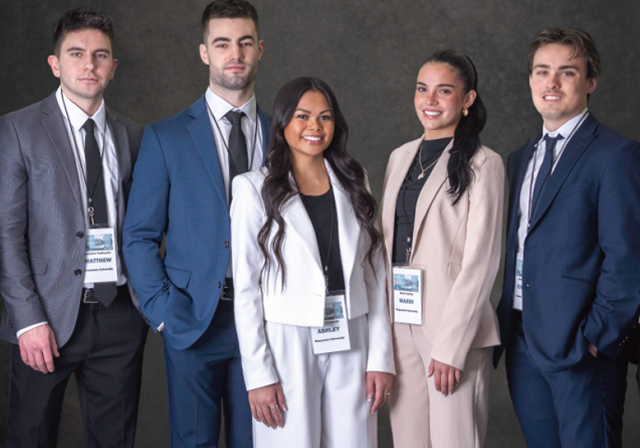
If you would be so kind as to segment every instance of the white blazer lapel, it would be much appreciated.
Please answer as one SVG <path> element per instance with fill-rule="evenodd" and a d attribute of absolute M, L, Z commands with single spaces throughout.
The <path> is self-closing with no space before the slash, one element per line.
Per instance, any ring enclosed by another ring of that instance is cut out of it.
<path fill-rule="evenodd" d="M 325 158 L 325 164 L 333 190 L 337 212 L 338 226 L 339 244 L 343 269 L 345 285 L 347 289 L 350 282 L 351 274 L 354 268 L 360 235 L 360 227 L 356 221 L 355 214 L 350 200 L 329 164 Z"/>

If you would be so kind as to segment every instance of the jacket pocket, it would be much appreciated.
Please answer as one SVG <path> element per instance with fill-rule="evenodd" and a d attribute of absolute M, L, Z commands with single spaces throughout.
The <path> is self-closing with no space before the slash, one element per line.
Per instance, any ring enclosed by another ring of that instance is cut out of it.
<path fill-rule="evenodd" d="M 192 273 L 191 271 L 169 267 L 170 266 L 166 266 L 165 268 L 170 281 L 176 287 L 180 289 L 184 289 L 188 287 Z"/>

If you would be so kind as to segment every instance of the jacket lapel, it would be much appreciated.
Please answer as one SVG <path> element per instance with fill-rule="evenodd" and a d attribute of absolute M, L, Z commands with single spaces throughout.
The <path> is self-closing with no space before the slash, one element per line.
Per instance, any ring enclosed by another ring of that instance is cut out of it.
<path fill-rule="evenodd" d="M 518 216 L 520 207 L 519 206 L 520 197 L 526 171 L 537 143 L 540 139 L 542 135 L 538 135 L 535 139 L 529 141 L 525 145 L 519 161 L 516 161 L 517 168 L 515 173 L 513 173 L 514 178 L 509 180 L 511 187 L 509 197 L 509 210 L 507 236 L 507 247 L 515 247 L 515 239 L 519 222 Z M 517 152 L 511 157 L 518 157 Z M 513 241 L 513 245 L 508 244 Z"/>
<path fill-rule="evenodd" d="M 357 223 L 354 211 L 350 200 L 336 176 L 327 160 L 325 158 L 325 164 L 334 194 L 338 225 L 338 233 L 340 252 L 344 276 L 345 285 L 349 285 L 352 272 L 355 264 L 360 236 L 360 225 Z"/>
<path fill-rule="evenodd" d="M 568 143 L 561 156 L 552 174 L 548 179 L 541 193 L 540 201 L 533 212 L 529 230 L 531 232 L 554 200 L 565 180 L 578 160 L 595 136 L 595 129 L 598 123 L 596 119 L 590 114 L 589 116 Z"/>
<path fill-rule="evenodd" d="M 313 225 L 306 210 L 299 194 L 296 194 L 287 201 L 283 208 L 282 214 L 287 227 L 286 232 L 296 233 L 300 242 L 300 246 L 304 247 L 311 256 L 310 258 L 316 265 L 318 269 L 322 270 L 322 264 L 318 246 L 317 239 Z M 294 176 L 290 174 L 291 179 Z"/>
<path fill-rule="evenodd" d="M 269 143 L 270 137 L 270 131 L 271 121 L 267 115 L 263 112 L 259 106 L 257 106 L 258 116 L 259 114 L 260 124 L 263 138 L 262 153 L 263 151 L 262 158 L 262 165 L 263 167 L 266 160 L 266 154 Z"/>
<path fill-rule="evenodd" d="M 64 120 L 58 104 L 55 92 L 42 101 L 42 109 L 43 115 L 42 122 L 44 127 L 47 132 L 60 159 L 66 175 L 73 195 L 78 205 L 83 208 L 76 162 L 74 154 L 75 149 L 71 145 Z"/>
<path fill-rule="evenodd" d="M 227 196 L 224 184 L 224 180 L 211 125 L 210 119 L 205 104 L 205 97 L 203 96 L 188 109 L 188 113 L 194 120 L 187 125 L 187 129 L 201 158 L 213 184 L 223 203 L 227 203 Z"/>
<path fill-rule="evenodd" d="M 430 207 L 436 195 L 444 185 L 447 179 L 447 166 L 450 155 L 450 150 L 453 144 L 453 140 L 451 140 L 435 165 L 419 195 L 416 206 L 412 242 L 412 246 L 417 247 L 419 231 Z"/>
<path fill-rule="evenodd" d="M 388 262 L 391 263 L 391 259 L 393 248 L 395 213 L 399 191 L 424 137 L 420 138 L 406 144 L 406 149 L 399 159 L 396 165 L 389 174 L 384 190 L 383 201 L 384 205 L 381 218 Z"/>

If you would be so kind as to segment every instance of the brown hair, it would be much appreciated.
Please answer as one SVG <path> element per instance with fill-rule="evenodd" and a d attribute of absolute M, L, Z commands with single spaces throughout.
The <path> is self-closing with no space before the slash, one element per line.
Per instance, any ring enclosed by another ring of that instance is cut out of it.
<path fill-rule="evenodd" d="M 53 36 L 53 50 L 55 55 L 59 56 L 61 44 L 67 33 L 79 31 L 87 29 L 95 29 L 102 32 L 108 36 L 113 47 L 114 34 L 112 22 L 106 14 L 96 10 L 84 8 L 78 8 L 66 12 L 58 21 L 54 29 Z"/>
<path fill-rule="evenodd" d="M 239 18 L 249 18 L 253 20 L 258 37 L 259 33 L 258 14 L 256 9 L 252 4 L 245 0 L 215 0 L 207 6 L 203 12 L 201 20 L 202 34 L 204 37 L 208 31 L 209 23 L 211 19 L 222 18 L 228 18 L 232 19 Z"/>
<path fill-rule="evenodd" d="M 532 74 L 534 57 L 539 48 L 545 45 L 554 43 L 567 45 L 572 47 L 572 57 L 584 57 L 587 65 L 587 79 L 598 78 L 601 72 L 601 62 L 599 53 L 592 38 L 586 31 L 575 28 L 560 28 L 555 27 L 544 29 L 538 32 L 533 39 L 530 45 L 528 56 L 528 61 L 529 73 Z"/>

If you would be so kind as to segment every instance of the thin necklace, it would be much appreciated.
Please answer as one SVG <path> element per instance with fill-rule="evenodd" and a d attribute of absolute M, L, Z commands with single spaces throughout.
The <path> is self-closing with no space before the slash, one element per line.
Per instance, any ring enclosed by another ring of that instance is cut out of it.
<path fill-rule="evenodd" d="M 422 159 L 423 144 L 421 144 L 419 152 L 419 163 L 421 171 L 420 175 L 418 175 L 417 179 L 419 180 L 423 178 L 425 174 L 426 170 L 427 171 L 435 165 L 438 161 L 440 157 L 440 156 L 433 162 L 425 168 L 423 168 Z"/>

